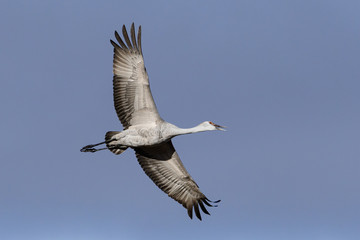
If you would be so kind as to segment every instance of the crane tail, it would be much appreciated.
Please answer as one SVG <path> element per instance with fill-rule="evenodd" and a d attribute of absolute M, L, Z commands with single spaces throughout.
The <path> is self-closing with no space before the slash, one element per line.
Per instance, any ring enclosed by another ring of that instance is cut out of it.
<path fill-rule="evenodd" d="M 111 145 L 111 138 L 115 135 L 121 132 L 117 131 L 108 131 L 105 136 L 105 140 L 107 148 L 112 152 L 117 155 L 118 155 L 122 153 L 128 148 L 127 146 L 123 146 Z"/>

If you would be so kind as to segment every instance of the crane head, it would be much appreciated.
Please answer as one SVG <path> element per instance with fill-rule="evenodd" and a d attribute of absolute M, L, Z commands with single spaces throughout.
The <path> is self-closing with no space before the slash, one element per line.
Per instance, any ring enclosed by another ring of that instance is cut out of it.
<path fill-rule="evenodd" d="M 216 130 L 227 131 L 223 128 L 225 128 L 225 126 L 218 125 L 210 121 L 205 122 L 209 124 L 215 129 L 212 130 Z"/>

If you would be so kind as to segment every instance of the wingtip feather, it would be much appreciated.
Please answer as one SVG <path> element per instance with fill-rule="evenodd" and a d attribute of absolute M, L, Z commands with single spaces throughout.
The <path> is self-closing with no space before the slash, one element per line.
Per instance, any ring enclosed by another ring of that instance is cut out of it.
<path fill-rule="evenodd" d="M 210 214 L 205 207 L 202 201 L 199 201 L 199 205 L 201 209 L 205 214 L 210 215 Z"/>
<path fill-rule="evenodd" d="M 221 201 L 222 200 L 212 201 L 206 198 L 204 198 L 203 201 L 207 206 L 212 207 L 218 207 L 218 205 L 214 205 L 210 203 L 217 203 Z"/>
<path fill-rule="evenodd" d="M 117 43 L 116 43 L 112 40 L 110 38 L 110 42 L 114 48 L 118 48 L 119 47 Z"/>
<path fill-rule="evenodd" d="M 136 42 L 135 28 L 134 21 L 131 26 L 131 30 L 130 31 L 132 44 L 134 48 L 138 51 L 139 50 Z"/>
<path fill-rule="evenodd" d="M 125 25 L 123 25 L 122 30 L 122 34 L 123 32 L 124 39 L 129 49 L 133 49 L 133 47 L 129 38 Z"/>
<path fill-rule="evenodd" d="M 121 38 L 117 31 L 115 31 L 115 37 L 121 46 L 122 48 L 127 49 L 127 47 Z"/>
<path fill-rule="evenodd" d="M 137 38 L 138 42 L 137 40 L 138 44 L 138 47 L 141 54 L 142 54 L 142 50 L 141 35 L 141 25 L 139 25 L 138 32 L 138 40 Z"/>
<path fill-rule="evenodd" d="M 189 207 L 188 208 L 188 215 L 190 218 L 191 220 L 193 215 L 192 207 L 193 206 Z"/>
<path fill-rule="evenodd" d="M 202 220 L 198 205 L 199 204 L 195 203 L 194 203 L 193 207 L 194 205 L 194 210 L 197 217 L 200 221 Z"/>

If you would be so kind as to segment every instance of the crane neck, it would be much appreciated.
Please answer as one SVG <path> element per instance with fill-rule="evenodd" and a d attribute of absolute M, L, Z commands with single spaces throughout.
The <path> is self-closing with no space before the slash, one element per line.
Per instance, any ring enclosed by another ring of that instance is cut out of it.
<path fill-rule="evenodd" d="M 174 126 L 175 128 L 172 129 L 172 134 L 171 132 L 172 137 L 179 136 L 177 135 L 182 135 L 194 133 L 206 131 L 208 131 L 209 130 L 205 128 L 201 125 L 196 126 L 191 128 L 181 128 Z"/>

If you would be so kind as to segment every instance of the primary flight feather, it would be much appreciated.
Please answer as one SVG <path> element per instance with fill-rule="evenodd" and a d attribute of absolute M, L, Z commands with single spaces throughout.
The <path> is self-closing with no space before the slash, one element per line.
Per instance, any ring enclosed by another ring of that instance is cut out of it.
<path fill-rule="evenodd" d="M 222 126 L 206 121 L 200 124 L 195 127 L 186 129 L 180 128 L 163 120 L 159 114 L 152 96 L 149 84 L 149 80 L 144 63 L 141 41 L 141 26 L 139 26 L 138 33 L 136 38 L 134 23 L 131 26 L 130 38 L 124 25 L 122 29 L 123 40 L 115 30 L 115 37 L 118 43 L 111 40 L 110 41 L 114 48 L 113 69 L 113 89 L 114 105 L 119 119 L 124 127 L 123 131 L 110 131 L 106 133 L 104 142 L 85 146 L 80 150 L 83 152 L 95 152 L 101 150 L 108 149 L 115 154 L 120 154 L 129 147 L 134 149 L 139 163 L 145 172 L 158 187 L 172 198 L 181 204 L 187 209 L 189 217 L 192 218 L 193 210 L 196 216 L 201 220 L 200 210 L 206 214 L 210 214 L 204 206 L 217 206 L 210 204 L 220 202 L 218 201 L 212 202 L 201 192 L 198 186 L 186 170 L 181 161 L 172 143 L 171 139 L 176 136 L 186 134 L 205 131 L 218 130 L 224 130 Z M 95 148 L 97 145 L 106 144 L 106 148 Z"/>

